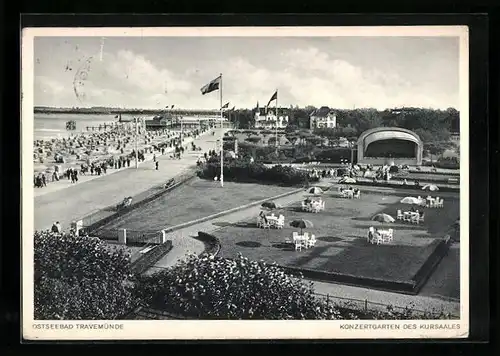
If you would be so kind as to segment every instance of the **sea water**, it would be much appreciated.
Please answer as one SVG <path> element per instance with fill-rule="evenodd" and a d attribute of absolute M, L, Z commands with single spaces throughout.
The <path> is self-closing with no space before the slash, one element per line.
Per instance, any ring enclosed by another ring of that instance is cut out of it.
<path fill-rule="evenodd" d="M 117 123 L 119 118 L 115 118 L 116 114 L 95 114 L 73 113 L 34 113 L 34 140 L 43 139 L 60 138 L 67 137 L 71 134 L 78 134 L 83 132 L 87 132 L 87 127 L 97 127 L 100 125 Z M 70 131 L 66 129 L 66 121 L 75 121 L 76 125 L 76 130 Z M 132 119 L 133 115 L 122 115 L 122 119 Z"/>

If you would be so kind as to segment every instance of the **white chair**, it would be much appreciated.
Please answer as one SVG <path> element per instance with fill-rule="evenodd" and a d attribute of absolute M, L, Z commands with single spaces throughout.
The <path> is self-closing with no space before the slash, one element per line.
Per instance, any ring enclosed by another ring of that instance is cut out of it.
<path fill-rule="evenodd" d="M 392 241 L 393 239 L 393 229 L 391 228 L 392 229 L 388 229 L 388 233 L 387 236 L 388 241 Z"/>
<path fill-rule="evenodd" d="M 379 235 L 375 235 L 374 240 L 373 238 L 372 243 L 376 243 L 377 245 L 385 243 L 384 242 L 383 235 L 382 237 L 379 233 Z"/>
<path fill-rule="evenodd" d="M 298 232 L 294 231 L 293 233 L 292 231 L 292 236 L 293 242 L 297 241 L 299 238 Z"/>
<path fill-rule="evenodd" d="M 301 207 L 303 211 L 307 211 L 307 205 L 303 200 L 301 203 Z"/>
<path fill-rule="evenodd" d="M 403 215 L 403 221 L 407 222 L 411 222 L 411 214 L 408 212 L 404 212 Z"/>
<path fill-rule="evenodd" d="M 300 250 L 300 252 L 303 246 L 304 246 L 302 241 L 300 240 L 296 240 L 294 241 L 295 247 L 295 251 Z"/>
<path fill-rule="evenodd" d="M 441 200 L 437 201 L 436 207 L 441 208 L 445 207 L 444 206 L 444 199 L 439 199 Z"/>
<path fill-rule="evenodd" d="M 419 216 L 419 223 L 425 222 L 424 221 L 424 217 L 425 213 L 421 213 Z"/>
<path fill-rule="evenodd" d="M 360 199 L 360 190 L 358 190 L 356 194 L 355 193 L 354 198 L 359 199 Z"/>
<path fill-rule="evenodd" d="M 306 242 L 309 238 L 309 236 L 308 232 L 304 232 L 303 237 L 303 238 Z"/>
<path fill-rule="evenodd" d="M 280 215 L 277 221 L 276 228 L 281 229 L 284 227 L 285 217 L 282 215 Z"/>
<path fill-rule="evenodd" d="M 314 234 L 312 234 L 310 239 L 306 241 L 306 248 L 313 247 L 314 247 L 316 242 L 316 238 Z"/>
<path fill-rule="evenodd" d="M 402 211 L 403 210 L 398 209 L 397 212 L 397 220 L 403 220 L 403 216 L 404 218 Z"/>
<path fill-rule="evenodd" d="M 268 220 L 267 223 L 264 219 L 261 221 L 261 225 L 260 227 L 265 229 L 266 228 L 270 229 L 271 227 L 270 223 L 269 222 Z"/>
<path fill-rule="evenodd" d="M 419 222 L 419 214 L 411 214 L 411 218 L 410 220 L 412 224 L 418 224 Z"/>

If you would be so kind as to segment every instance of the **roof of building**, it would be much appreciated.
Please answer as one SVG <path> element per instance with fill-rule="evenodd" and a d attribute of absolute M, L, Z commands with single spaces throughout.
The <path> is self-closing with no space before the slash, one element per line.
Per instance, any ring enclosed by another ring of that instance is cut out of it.
<path fill-rule="evenodd" d="M 318 109 L 314 110 L 311 114 L 311 116 L 318 117 L 326 117 L 331 113 L 333 113 L 332 109 L 326 106 L 323 106 Z"/>
<path fill-rule="evenodd" d="M 370 143 L 381 140 L 396 139 L 405 140 L 414 142 L 420 145 L 422 144 L 420 137 L 413 131 L 398 127 L 378 127 L 376 128 L 370 129 L 363 132 L 360 136 L 358 140 L 358 144 L 363 144 L 366 148 Z"/>

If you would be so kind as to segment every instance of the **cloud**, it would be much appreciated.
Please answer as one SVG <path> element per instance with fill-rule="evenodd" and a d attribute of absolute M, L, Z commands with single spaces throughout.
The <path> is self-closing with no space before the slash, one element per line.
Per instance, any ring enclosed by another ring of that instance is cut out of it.
<path fill-rule="evenodd" d="M 98 55 L 92 58 L 87 68 L 79 61 L 72 72 L 63 75 L 42 73 L 35 78 L 35 104 L 40 105 L 75 106 L 84 104 L 104 106 L 161 108 L 174 104 L 178 107 L 201 108 L 217 108 L 220 100 L 218 93 L 202 95 L 198 89 L 223 71 L 223 99 L 238 107 L 253 107 L 258 100 L 261 105 L 265 105 L 275 89 L 279 89 L 279 104 L 284 106 L 293 105 L 329 106 L 334 108 L 373 107 L 380 109 L 399 106 L 445 107 L 456 105 L 458 100 L 457 90 L 440 90 L 442 79 L 439 75 L 431 75 L 432 80 L 418 80 L 401 70 L 382 70 L 374 66 L 362 65 L 351 59 L 340 59 L 313 46 L 301 48 L 290 48 L 268 53 L 261 51 L 255 56 L 230 55 L 217 60 L 195 63 L 188 58 L 182 63 L 182 57 L 177 57 L 178 62 L 162 60 L 161 56 L 123 49 L 105 53 L 101 62 Z M 86 73 L 76 91 L 85 94 L 78 100 L 73 89 L 73 76 L 80 72 Z M 71 63 L 77 63 L 73 58 Z"/>

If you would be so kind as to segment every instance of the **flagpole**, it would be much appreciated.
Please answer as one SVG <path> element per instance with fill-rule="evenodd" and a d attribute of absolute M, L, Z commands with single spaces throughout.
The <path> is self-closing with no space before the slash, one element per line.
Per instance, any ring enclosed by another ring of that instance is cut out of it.
<path fill-rule="evenodd" d="M 220 90 L 219 88 L 220 94 L 220 109 L 221 129 L 221 139 L 220 137 L 221 143 L 221 149 L 220 153 L 221 159 L 221 165 L 220 177 L 221 187 L 223 187 L 223 164 L 224 160 L 223 153 L 223 110 L 222 105 L 223 107 L 222 88 L 222 73 L 220 73 Z"/>
<path fill-rule="evenodd" d="M 138 142 L 137 144 L 138 136 L 138 127 L 137 118 L 133 118 L 135 119 L 135 168 L 138 169 Z"/>
<path fill-rule="evenodd" d="M 278 89 L 276 89 L 276 132 L 275 130 L 276 138 L 276 147 L 278 147 L 278 118 L 279 120 L 278 111 Z"/>

